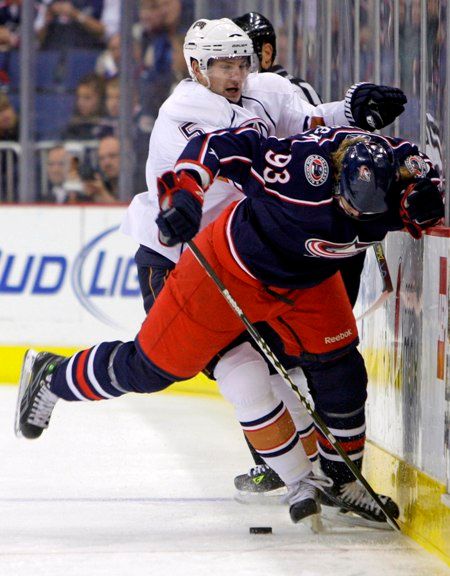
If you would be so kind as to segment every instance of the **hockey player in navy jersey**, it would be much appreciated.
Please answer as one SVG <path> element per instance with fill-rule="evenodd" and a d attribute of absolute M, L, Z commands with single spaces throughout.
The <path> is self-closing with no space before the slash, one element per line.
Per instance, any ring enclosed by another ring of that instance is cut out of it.
<path fill-rule="evenodd" d="M 315 408 L 357 466 L 362 464 L 365 436 L 366 370 L 357 348 L 357 327 L 340 274 L 336 272 L 339 261 L 382 240 L 388 231 L 405 228 L 415 239 L 441 219 L 445 211 L 435 172 L 427 158 L 408 141 L 383 137 L 350 127 L 320 128 L 287 139 L 265 138 L 252 128 L 239 128 L 198 136 L 187 145 L 174 170 L 164 173 L 158 180 L 160 209 L 158 224 L 162 240 L 170 247 L 194 238 L 199 228 L 204 197 L 215 178 L 226 177 L 241 185 L 246 198 L 233 204 L 195 238 L 195 243 L 252 322 L 266 321 L 280 333 L 287 353 L 296 356 L 308 374 Z M 36 439 L 47 426 L 56 402 L 61 398 L 69 401 L 110 399 L 128 392 L 151 393 L 195 375 L 242 332 L 242 325 L 190 251 L 184 252 L 133 342 L 104 342 L 68 358 L 29 351 L 24 359 L 16 416 L 16 433 Z M 324 438 L 319 435 L 322 468 L 334 485 L 327 487 L 327 481 L 314 475 L 288 411 L 272 392 L 267 368 L 262 370 L 257 352 L 246 342 L 229 351 L 217 368 L 222 394 L 231 401 L 249 441 L 285 482 L 292 521 L 296 522 L 320 511 L 320 503 L 335 504 L 380 523 L 384 516 Z M 394 518 L 399 516 L 398 507 L 388 496 L 380 496 Z M 248 381 L 244 378 L 247 370 L 255 376 Z"/>
<path fill-rule="evenodd" d="M 304 79 L 293 76 L 284 68 L 280 65 L 275 63 L 277 52 L 277 39 L 273 25 L 266 17 L 257 12 L 249 12 L 232 20 L 245 31 L 252 41 L 254 50 L 258 57 L 260 73 L 274 73 L 290 81 L 304 100 L 315 106 L 322 103 L 322 99 L 312 86 Z M 237 499 L 247 502 L 254 496 L 269 493 L 277 496 L 284 485 L 282 481 L 278 476 L 262 459 L 247 441 L 255 465 L 251 467 L 248 473 L 237 475 L 234 480 L 235 486 L 238 490 Z M 359 290 L 361 275 L 364 265 L 365 251 L 342 261 L 339 267 L 352 307 L 356 302 Z M 283 391 L 285 402 L 290 394 L 293 398 L 288 407 L 302 425 L 297 427 L 310 455 L 317 454 L 317 448 L 313 445 L 314 440 L 313 435 L 305 436 L 306 432 L 311 429 L 312 421 L 308 413 L 303 411 L 301 406 L 294 410 L 298 405 L 297 396 L 288 388 Z M 301 370 L 297 369 L 291 373 L 296 376 L 296 385 L 307 395 L 307 385 Z"/>
<path fill-rule="evenodd" d="M 175 266 L 184 248 L 183 244 L 172 247 L 161 245 L 155 220 L 158 214 L 157 176 L 172 168 L 188 140 L 196 135 L 224 128 L 252 125 L 264 135 L 288 136 L 318 123 L 334 125 L 349 122 L 365 127 L 380 128 L 388 124 L 403 111 L 406 98 L 402 91 L 396 88 L 366 84 L 355 85 L 348 90 L 344 101 L 312 106 L 295 84 L 277 74 L 251 72 L 254 58 L 252 41 L 241 28 L 227 18 L 217 20 L 198 19 L 186 33 L 184 54 L 191 78 L 181 82 L 161 108 L 151 135 L 146 171 L 148 191 L 134 197 L 128 209 L 121 230 L 132 237 L 140 246 L 136 254 L 139 279 L 146 312 L 150 309 L 170 272 Z M 272 374 L 271 379 L 276 395 L 288 405 L 305 448 L 312 459 L 318 457 L 314 429 L 310 417 L 284 383 L 278 374 Z M 220 178 L 211 185 L 203 207 L 201 228 L 213 221 L 230 202 L 243 197 L 232 183 Z M 304 377 L 299 369 L 287 364 L 296 383 L 301 387 Z M 265 326 L 259 326 L 265 337 L 274 347 L 274 332 Z"/>

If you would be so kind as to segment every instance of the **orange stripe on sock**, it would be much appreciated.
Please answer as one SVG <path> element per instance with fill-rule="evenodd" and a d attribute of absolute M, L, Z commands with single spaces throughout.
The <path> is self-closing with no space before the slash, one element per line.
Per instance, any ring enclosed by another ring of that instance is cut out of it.
<path fill-rule="evenodd" d="M 104 399 L 94 393 L 93 393 L 88 383 L 85 378 L 84 373 L 84 369 L 88 355 L 91 350 L 84 350 L 80 355 L 78 359 L 76 371 L 76 381 L 81 391 L 85 396 L 91 400 L 99 400 Z"/>
<path fill-rule="evenodd" d="M 256 450 L 274 450 L 288 441 L 295 433 L 295 426 L 289 413 L 286 409 L 281 416 L 277 420 L 266 426 L 257 430 L 248 431 L 244 429 L 244 432 L 249 441 Z"/>
<path fill-rule="evenodd" d="M 345 442 L 338 441 L 342 448 L 346 451 L 352 451 L 358 449 L 363 448 L 365 443 L 365 435 L 361 438 L 356 440 Z M 318 433 L 318 439 L 320 444 L 324 447 L 330 450 L 334 450 L 332 445 L 322 434 Z"/>
<path fill-rule="evenodd" d="M 311 430 L 313 431 L 308 435 L 300 438 L 304 449 L 308 457 L 316 455 L 318 450 L 317 443 L 317 434 L 315 430 Z"/>

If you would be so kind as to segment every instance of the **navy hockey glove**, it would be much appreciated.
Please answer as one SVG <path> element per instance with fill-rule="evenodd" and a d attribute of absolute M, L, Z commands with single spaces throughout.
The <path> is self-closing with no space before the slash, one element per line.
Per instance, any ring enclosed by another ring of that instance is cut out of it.
<path fill-rule="evenodd" d="M 159 231 L 159 239 L 164 245 L 171 246 L 191 240 L 199 232 L 204 196 L 204 192 L 195 179 L 184 171 L 179 173 L 168 171 L 157 179 L 157 183 L 160 211 L 156 221 Z"/>
<path fill-rule="evenodd" d="M 420 179 L 409 185 L 402 193 L 400 201 L 400 216 L 406 229 L 414 238 L 419 239 L 422 235 L 422 231 L 437 224 L 445 214 L 444 205 L 442 196 L 437 186 L 428 179 Z"/>
<path fill-rule="evenodd" d="M 370 83 L 363 83 L 354 85 L 348 90 L 345 98 L 346 112 L 346 116 L 350 119 L 348 112 L 349 107 L 355 125 L 366 130 L 372 131 L 383 128 L 393 122 L 404 110 L 407 99 L 403 91 L 397 88 L 389 86 L 377 85 Z"/>

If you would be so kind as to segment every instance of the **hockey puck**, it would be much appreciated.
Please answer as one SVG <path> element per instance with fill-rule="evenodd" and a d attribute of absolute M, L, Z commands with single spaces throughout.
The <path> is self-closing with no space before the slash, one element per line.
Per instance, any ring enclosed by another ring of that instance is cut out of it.
<path fill-rule="evenodd" d="M 271 534 L 272 532 L 272 527 L 250 527 L 249 530 L 250 534 Z"/>

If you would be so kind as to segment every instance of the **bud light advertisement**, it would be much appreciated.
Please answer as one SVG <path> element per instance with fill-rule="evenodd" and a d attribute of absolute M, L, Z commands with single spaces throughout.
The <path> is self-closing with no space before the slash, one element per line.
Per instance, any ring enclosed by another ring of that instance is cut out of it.
<path fill-rule="evenodd" d="M 32 343 L 58 345 L 87 345 L 99 339 L 128 339 L 133 338 L 144 318 L 144 314 L 134 259 L 137 244 L 118 230 L 125 207 L 48 207 L 3 207 L 0 214 L 0 342 L 4 344 Z"/>

